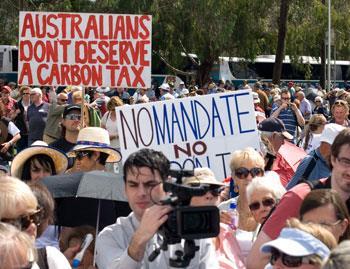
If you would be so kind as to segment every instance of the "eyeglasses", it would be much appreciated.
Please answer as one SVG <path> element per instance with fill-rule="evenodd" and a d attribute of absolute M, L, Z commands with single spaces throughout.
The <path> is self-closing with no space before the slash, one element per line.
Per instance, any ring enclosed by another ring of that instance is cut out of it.
<path fill-rule="evenodd" d="M 254 211 L 260 209 L 261 204 L 265 207 L 271 207 L 275 205 L 276 201 L 272 198 L 267 198 L 265 199 L 264 199 L 260 202 L 255 202 L 250 204 L 249 207 L 251 211 Z"/>
<path fill-rule="evenodd" d="M 350 159 L 346 158 L 340 158 L 336 157 L 337 161 L 341 164 L 341 166 L 348 168 L 350 167 Z"/>
<path fill-rule="evenodd" d="M 5 218 L 0 220 L 3 222 L 11 224 L 15 226 L 22 231 L 28 229 L 29 225 L 33 223 L 38 227 L 39 227 L 41 223 L 41 219 L 42 213 L 40 208 L 33 213 L 28 215 L 23 215 L 15 219 L 7 219 Z"/>
<path fill-rule="evenodd" d="M 30 95 L 30 93 L 29 92 L 25 92 L 21 95 Z"/>
<path fill-rule="evenodd" d="M 286 100 L 287 101 L 292 99 L 290 98 L 284 97 L 280 99 L 282 100 Z"/>
<path fill-rule="evenodd" d="M 240 167 L 240 168 L 235 169 L 235 175 L 239 178 L 247 178 L 250 173 L 252 177 L 259 176 L 263 176 L 264 174 L 264 170 L 260 168 L 256 167 L 255 167 L 251 169 L 250 170 L 244 167 Z"/>
<path fill-rule="evenodd" d="M 65 119 L 72 120 L 80 120 L 81 119 L 81 115 L 79 114 L 69 114 L 65 116 Z"/>
<path fill-rule="evenodd" d="M 298 267 L 302 265 L 303 264 L 314 264 L 310 256 L 291 256 L 279 251 L 276 249 L 272 249 L 271 254 L 270 261 L 271 265 L 275 265 L 276 262 L 280 257 L 283 265 L 289 267 Z"/>
<path fill-rule="evenodd" d="M 87 151 L 77 151 L 76 154 L 76 159 L 81 160 L 86 156 L 87 156 L 91 153 Z"/>

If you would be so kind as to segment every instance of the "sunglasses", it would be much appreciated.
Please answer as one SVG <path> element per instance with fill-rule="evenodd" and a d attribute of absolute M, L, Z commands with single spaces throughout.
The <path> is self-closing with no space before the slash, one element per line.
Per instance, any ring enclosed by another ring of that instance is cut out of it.
<path fill-rule="evenodd" d="M 223 186 L 211 185 L 199 184 L 201 183 L 195 184 L 195 183 L 190 185 L 193 187 L 202 187 L 206 192 L 206 193 L 210 192 L 214 197 L 216 197 L 220 196 L 221 192 L 223 191 L 225 187 Z"/>
<path fill-rule="evenodd" d="M 31 94 L 26 92 L 24 93 L 22 94 L 24 95 L 29 95 Z"/>
<path fill-rule="evenodd" d="M 292 99 L 290 98 L 281 98 L 281 100 L 287 100 L 287 101 Z"/>
<path fill-rule="evenodd" d="M 41 209 L 39 209 L 33 213 L 29 215 L 25 215 L 18 217 L 20 218 L 12 219 L 1 219 L 2 222 L 8 223 L 13 225 L 19 229 L 23 231 L 27 229 L 33 223 L 38 227 L 40 226 L 41 222 L 42 212 L 41 214 Z"/>
<path fill-rule="evenodd" d="M 272 198 L 266 198 L 261 201 L 261 203 L 259 202 L 255 202 L 250 204 L 249 207 L 251 211 L 254 211 L 260 209 L 261 204 L 265 207 L 271 207 L 275 205 L 276 201 Z"/>
<path fill-rule="evenodd" d="M 345 101 L 339 100 L 335 102 L 334 105 L 348 106 L 347 105 L 347 103 Z"/>
<path fill-rule="evenodd" d="M 86 156 L 87 156 L 91 153 L 87 151 L 79 151 L 77 152 L 76 153 L 76 159 L 81 160 Z"/>
<path fill-rule="evenodd" d="M 247 178 L 250 173 L 252 177 L 259 176 L 263 176 L 264 174 L 264 170 L 260 168 L 256 167 L 251 169 L 250 170 L 244 167 L 240 167 L 240 168 L 235 169 L 235 173 L 236 177 L 241 178 L 239 179 Z"/>
<path fill-rule="evenodd" d="M 279 251 L 277 249 L 273 249 L 272 248 L 270 262 L 273 266 L 280 257 L 283 265 L 289 267 L 298 267 L 302 265 L 303 264 L 314 264 L 310 256 L 291 256 Z"/>
<path fill-rule="evenodd" d="M 65 116 L 65 119 L 70 120 L 80 120 L 81 119 L 81 115 L 79 114 L 69 114 Z"/>

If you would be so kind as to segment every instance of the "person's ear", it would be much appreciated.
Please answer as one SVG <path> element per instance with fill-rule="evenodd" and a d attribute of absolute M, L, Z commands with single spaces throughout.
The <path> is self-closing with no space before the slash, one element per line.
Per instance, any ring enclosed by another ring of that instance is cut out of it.
<path fill-rule="evenodd" d="M 341 226 L 342 232 L 342 236 L 344 234 L 349 225 L 349 220 L 345 218 L 340 224 Z"/>

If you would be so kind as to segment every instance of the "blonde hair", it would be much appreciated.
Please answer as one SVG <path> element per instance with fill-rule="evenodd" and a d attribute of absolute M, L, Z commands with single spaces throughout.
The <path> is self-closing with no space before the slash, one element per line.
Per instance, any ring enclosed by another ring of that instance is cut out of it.
<path fill-rule="evenodd" d="M 37 209 L 38 203 L 36 198 L 28 185 L 22 181 L 16 178 L 8 176 L 0 178 L 0 219 L 5 218 L 3 217 L 9 218 L 14 217 L 17 208 L 25 208 L 28 213 L 32 213 Z"/>
<path fill-rule="evenodd" d="M 77 98 L 82 98 L 80 99 L 84 98 L 82 96 L 82 92 L 80 91 L 76 91 L 72 93 L 72 99 L 74 104 Z"/>
<path fill-rule="evenodd" d="M 283 196 L 286 191 L 284 187 L 282 185 L 279 178 L 274 176 L 271 173 L 270 175 L 266 175 L 262 177 L 255 177 L 249 184 L 246 191 L 247 193 L 247 197 L 248 203 L 250 203 L 252 194 L 256 191 L 260 191 L 265 190 L 272 194 L 275 199 L 279 200 Z"/>
<path fill-rule="evenodd" d="M 241 167 L 243 163 L 251 161 L 252 162 L 258 167 L 264 170 L 265 163 L 263 158 L 257 151 L 250 147 L 248 147 L 243 150 L 238 150 L 234 152 L 233 153 L 231 157 L 230 163 L 230 167 L 232 174 L 237 168 Z"/>
<path fill-rule="evenodd" d="M 116 96 L 112 96 L 114 97 L 111 97 L 107 104 L 107 109 L 110 111 L 115 109 L 115 107 L 122 106 L 124 104 L 122 100 L 118 97 Z"/>
<path fill-rule="evenodd" d="M 12 225 L 0 222 L 0 269 L 7 269 L 9 265 L 11 269 L 23 266 L 23 257 L 28 262 L 34 261 L 36 258 L 36 252 L 34 242 L 30 236 L 24 232 L 19 230 Z M 6 268 L 2 266 L 7 266 Z"/>
<path fill-rule="evenodd" d="M 299 220 L 295 218 L 290 218 L 292 219 L 287 220 L 287 227 L 294 228 L 298 229 L 310 234 L 319 240 L 327 246 L 330 250 L 336 247 L 337 243 L 335 238 L 332 233 L 325 228 L 318 224 L 314 223 L 303 223 Z"/>

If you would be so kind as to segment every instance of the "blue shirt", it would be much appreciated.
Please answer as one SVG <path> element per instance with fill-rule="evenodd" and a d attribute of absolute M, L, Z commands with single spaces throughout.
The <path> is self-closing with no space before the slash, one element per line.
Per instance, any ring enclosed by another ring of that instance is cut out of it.
<path fill-rule="evenodd" d="M 317 158 L 315 165 L 307 178 L 307 180 L 313 180 L 328 177 L 331 175 L 331 171 L 326 161 L 322 156 L 319 151 L 319 148 L 315 149 L 317 150 L 312 150 L 301 162 L 298 167 L 294 175 L 288 184 L 287 183 L 286 189 L 288 190 L 297 185 L 309 164 L 316 154 Z"/>
<path fill-rule="evenodd" d="M 295 137 L 296 132 L 296 128 L 298 125 L 297 119 L 295 114 L 293 110 L 291 108 L 281 109 L 280 113 L 278 117 L 284 124 L 287 131 L 294 137 Z M 272 111 L 274 112 L 279 108 L 277 107 Z"/>

